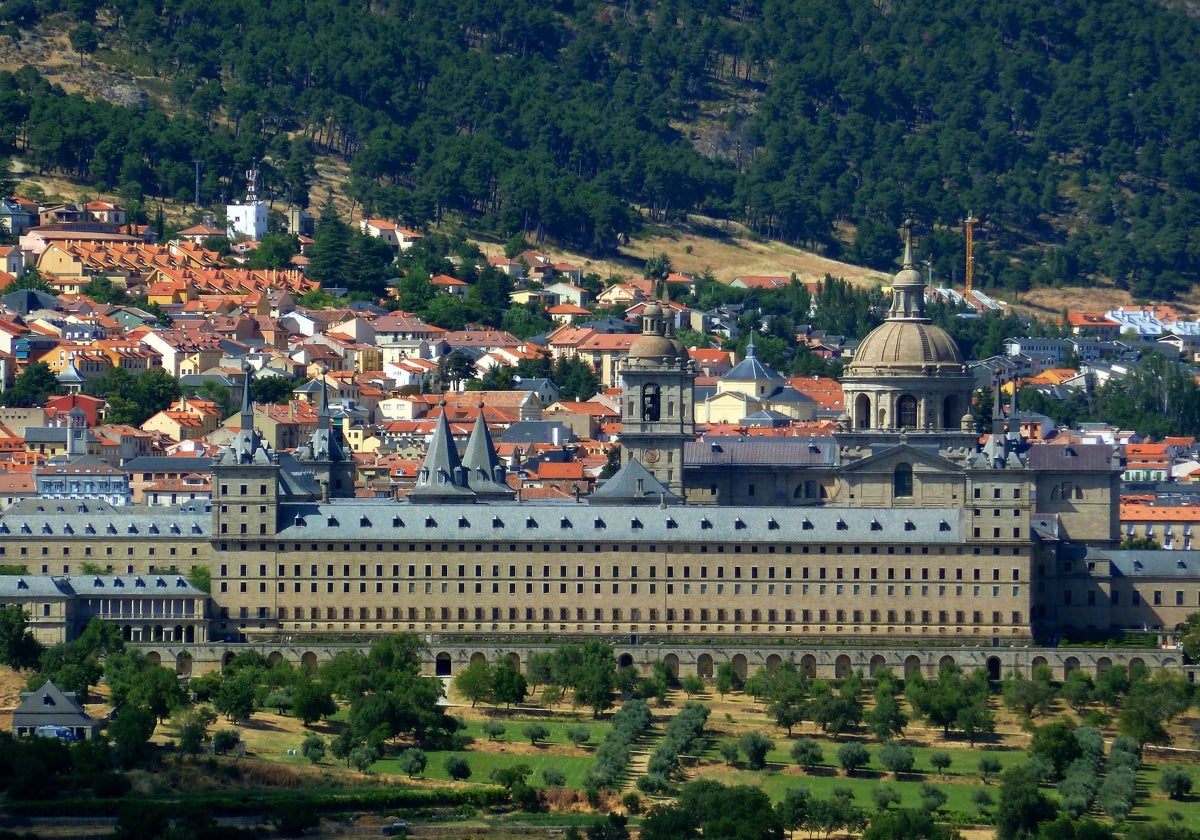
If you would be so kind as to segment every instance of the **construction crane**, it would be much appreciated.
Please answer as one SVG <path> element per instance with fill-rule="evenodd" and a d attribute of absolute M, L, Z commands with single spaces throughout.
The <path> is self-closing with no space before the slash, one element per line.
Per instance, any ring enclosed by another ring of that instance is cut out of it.
<path fill-rule="evenodd" d="M 974 239 L 973 230 L 975 225 L 979 223 L 979 219 L 975 217 L 969 211 L 963 223 L 965 232 L 965 297 L 969 305 L 973 305 L 971 300 L 973 291 L 974 259 Z"/>

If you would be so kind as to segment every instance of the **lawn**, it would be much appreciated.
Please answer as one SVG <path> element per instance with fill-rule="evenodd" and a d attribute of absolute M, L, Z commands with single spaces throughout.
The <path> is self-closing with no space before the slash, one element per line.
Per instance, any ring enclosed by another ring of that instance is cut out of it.
<path fill-rule="evenodd" d="M 428 759 L 423 778 L 442 781 L 449 781 L 444 765 L 448 756 L 456 755 L 466 759 L 472 771 L 469 782 L 478 783 L 490 783 L 490 774 L 496 769 L 513 767 L 524 763 L 534 771 L 528 782 L 536 787 L 546 787 L 540 772 L 548 766 L 562 771 L 566 777 L 566 786 L 580 790 L 584 785 L 584 780 L 593 763 L 591 756 L 569 756 L 542 751 L 531 754 L 479 752 L 430 751 L 426 754 Z M 401 775 L 396 758 L 389 757 L 375 763 L 371 768 L 373 772 Z"/>

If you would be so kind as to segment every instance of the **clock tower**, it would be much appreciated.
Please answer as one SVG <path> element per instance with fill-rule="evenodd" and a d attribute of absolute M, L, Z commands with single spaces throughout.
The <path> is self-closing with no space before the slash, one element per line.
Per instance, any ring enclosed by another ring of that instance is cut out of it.
<path fill-rule="evenodd" d="M 695 440 L 694 415 L 694 381 L 698 372 L 684 345 L 673 336 L 661 305 L 655 302 L 644 309 L 642 333 L 633 343 L 620 372 L 623 383 L 622 430 L 620 438 L 623 466 L 636 459 L 673 493 L 683 497 L 683 455 L 685 443 Z"/>

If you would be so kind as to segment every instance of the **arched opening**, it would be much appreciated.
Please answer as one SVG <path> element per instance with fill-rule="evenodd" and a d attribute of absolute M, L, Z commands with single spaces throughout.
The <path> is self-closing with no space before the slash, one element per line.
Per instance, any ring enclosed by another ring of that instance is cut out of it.
<path fill-rule="evenodd" d="M 435 658 L 435 675 L 439 677 L 449 677 L 452 673 L 452 659 L 450 654 L 446 652 L 439 652 Z"/>
<path fill-rule="evenodd" d="M 957 665 L 956 661 L 953 656 L 945 655 L 940 658 L 938 667 L 939 673 L 943 670 L 955 668 Z"/>
<path fill-rule="evenodd" d="M 280 664 L 284 658 L 281 652 L 277 651 L 273 651 L 267 655 L 268 664 L 273 668 Z"/>
<path fill-rule="evenodd" d="M 777 670 L 782 663 L 782 658 L 777 654 L 770 654 L 767 658 L 765 664 L 766 670 L 769 672 L 773 672 Z"/>
<path fill-rule="evenodd" d="M 184 630 L 182 625 L 177 625 L 173 628 L 171 640 L 175 642 L 182 642 L 184 638 Z"/>
<path fill-rule="evenodd" d="M 738 653 L 732 658 L 731 663 L 735 671 L 741 679 L 746 679 L 748 672 L 748 665 L 746 657 L 742 654 Z"/>
<path fill-rule="evenodd" d="M 805 482 L 805 498 L 818 498 L 820 495 L 819 488 L 817 482 L 810 480 Z"/>
<path fill-rule="evenodd" d="M 943 402 L 942 427 L 946 429 L 954 429 L 959 426 L 963 412 L 956 395 L 948 395 Z"/>
<path fill-rule="evenodd" d="M 871 407 L 869 397 L 865 394 L 861 394 L 855 399 L 854 408 L 854 428 L 857 430 L 865 430 L 871 428 Z"/>
<path fill-rule="evenodd" d="M 700 654 L 697 658 L 697 675 L 705 679 L 711 679 L 714 675 L 713 659 L 708 653 Z"/>
<path fill-rule="evenodd" d="M 1045 657 L 1041 656 L 1037 656 L 1033 658 L 1031 663 L 1031 667 L 1035 669 L 1041 666 L 1046 666 L 1048 663 Z"/>
<path fill-rule="evenodd" d="M 844 679 L 850 676 L 852 672 L 852 664 L 849 655 L 842 654 L 837 657 L 835 661 L 835 678 L 840 679 Z"/>
<path fill-rule="evenodd" d="M 191 654 L 185 651 L 178 654 L 176 658 L 176 669 L 177 675 L 184 676 L 190 676 L 192 672 L 193 662 L 193 658 Z"/>
<path fill-rule="evenodd" d="M 1111 669 L 1113 665 L 1112 660 L 1108 657 L 1100 657 L 1096 663 L 1096 673 L 1101 674 Z"/>
<path fill-rule="evenodd" d="M 515 652 L 510 652 L 501 658 L 507 661 L 510 666 L 520 672 L 521 664 L 520 656 Z"/>
<path fill-rule="evenodd" d="M 631 667 L 633 664 L 633 658 L 631 654 L 627 653 L 622 653 L 618 659 L 618 667 L 622 668 Z"/>
<path fill-rule="evenodd" d="M 146 656 L 147 662 L 156 666 L 161 665 L 161 655 L 156 651 L 151 651 Z"/>
<path fill-rule="evenodd" d="M 236 654 L 232 651 L 226 651 L 222 658 L 222 670 L 224 670 L 234 658 Z"/>
<path fill-rule="evenodd" d="M 1135 671 L 1145 670 L 1146 666 L 1144 660 L 1139 657 L 1132 657 L 1128 663 L 1128 668 L 1131 679 L 1135 676 Z"/>
<path fill-rule="evenodd" d="M 184 642 L 190 644 L 195 642 L 195 628 L 189 624 L 185 629 L 184 636 Z"/>
<path fill-rule="evenodd" d="M 487 656 L 481 652 L 476 651 L 470 655 L 470 664 L 474 665 L 479 662 L 487 662 Z"/>
<path fill-rule="evenodd" d="M 811 654 L 806 654 L 801 657 L 799 669 L 802 675 L 810 678 L 815 677 L 817 664 L 816 657 Z"/>
<path fill-rule="evenodd" d="M 128 625 L 124 625 L 122 628 L 122 636 L 125 642 L 132 641 L 132 628 Z"/>
<path fill-rule="evenodd" d="M 656 422 L 660 419 L 661 409 L 661 395 L 660 386 L 653 383 L 643 386 L 642 397 L 642 420 L 649 422 Z"/>
<path fill-rule="evenodd" d="M 886 659 L 881 655 L 877 654 L 872 656 L 869 662 L 869 675 L 873 677 L 877 675 L 882 669 L 886 667 Z"/>
<path fill-rule="evenodd" d="M 911 465 L 907 463 L 900 463 L 894 468 L 893 483 L 893 493 L 894 497 L 913 497 L 913 470 Z"/>
<path fill-rule="evenodd" d="M 987 667 L 988 677 L 990 681 L 999 681 L 1001 678 L 1001 663 L 999 658 L 994 656 L 987 659 Z"/>
<path fill-rule="evenodd" d="M 915 655 L 909 655 L 904 662 L 904 676 L 907 678 L 919 673 L 921 669 L 921 665 L 920 658 Z"/>
<path fill-rule="evenodd" d="M 1063 672 L 1063 680 L 1067 679 L 1073 671 L 1079 670 L 1080 664 L 1078 658 L 1071 656 L 1064 661 Z"/>
<path fill-rule="evenodd" d="M 317 666 L 317 656 L 313 651 L 308 651 L 301 655 L 301 667 L 304 672 L 310 676 L 315 673 Z"/>
<path fill-rule="evenodd" d="M 671 653 L 666 655 L 663 660 L 673 678 L 677 679 L 679 675 L 679 657 L 675 654 Z"/>
<path fill-rule="evenodd" d="M 918 425 L 918 404 L 916 398 L 910 395 L 902 395 L 897 402 L 897 427 L 903 429 L 915 429 Z"/>

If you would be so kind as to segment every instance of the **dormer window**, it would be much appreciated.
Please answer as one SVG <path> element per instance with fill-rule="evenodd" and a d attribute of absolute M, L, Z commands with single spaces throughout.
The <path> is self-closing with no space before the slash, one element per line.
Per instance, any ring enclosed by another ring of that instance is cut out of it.
<path fill-rule="evenodd" d="M 526 518 L 526 527 L 532 529 L 538 527 L 538 524 L 534 518 L 531 516 Z"/>

